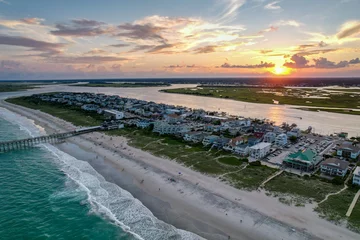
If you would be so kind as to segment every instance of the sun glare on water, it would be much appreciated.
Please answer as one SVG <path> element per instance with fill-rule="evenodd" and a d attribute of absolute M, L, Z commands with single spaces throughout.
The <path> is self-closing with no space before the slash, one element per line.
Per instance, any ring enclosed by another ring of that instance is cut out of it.
<path fill-rule="evenodd" d="M 287 68 L 283 66 L 277 66 L 273 68 L 272 73 L 276 75 L 286 75 L 290 74 L 290 69 Z"/>

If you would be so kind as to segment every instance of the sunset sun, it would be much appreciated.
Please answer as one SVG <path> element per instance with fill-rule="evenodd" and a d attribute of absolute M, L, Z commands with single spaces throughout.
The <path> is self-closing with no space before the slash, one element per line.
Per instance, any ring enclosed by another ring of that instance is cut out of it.
<path fill-rule="evenodd" d="M 287 68 L 282 66 L 275 66 L 272 71 L 273 74 L 278 75 L 286 75 L 290 74 L 290 69 Z"/>

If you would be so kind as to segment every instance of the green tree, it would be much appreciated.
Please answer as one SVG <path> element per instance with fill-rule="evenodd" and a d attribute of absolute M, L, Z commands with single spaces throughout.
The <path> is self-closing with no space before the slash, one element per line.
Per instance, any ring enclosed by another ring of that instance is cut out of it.
<path fill-rule="evenodd" d="M 292 136 L 288 139 L 293 143 L 297 141 L 297 137 L 296 136 Z"/>

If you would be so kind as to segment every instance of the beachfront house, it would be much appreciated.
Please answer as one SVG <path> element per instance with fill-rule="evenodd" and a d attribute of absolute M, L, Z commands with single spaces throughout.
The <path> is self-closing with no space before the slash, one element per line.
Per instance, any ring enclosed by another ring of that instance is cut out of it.
<path fill-rule="evenodd" d="M 283 134 L 279 134 L 276 138 L 275 141 L 275 145 L 280 146 L 285 146 L 287 143 L 287 135 L 282 133 Z"/>
<path fill-rule="evenodd" d="M 225 137 L 221 137 L 217 139 L 213 142 L 213 146 L 219 149 L 223 148 L 226 144 L 228 144 L 230 139 Z"/>
<path fill-rule="evenodd" d="M 255 159 L 260 159 L 264 157 L 270 152 L 271 144 L 269 143 L 261 142 L 249 148 L 249 156 Z"/>
<path fill-rule="evenodd" d="M 103 111 L 103 112 L 105 116 L 111 119 L 117 119 L 115 120 L 123 119 L 124 117 L 124 112 L 122 112 L 115 110 L 107 110 L 109 109 Z"/>
<path fill-rule="evenodd" d="M 327 175 L 334 176 L 339 176 L 343 177 L 346 175 L 350 163 L 346 161 L 335 158 L 329 158 L 322 162 L 321 165 L 321 172 Z"/>
<path fill-rule="evenodd" d="M 182 124 L 170 124 L 166 122 L 162 121 L 156 121 L 154 124 L 153 132 L 158 133 L 161 135 L 164 134 L 181 134 L 179 135 L 185 134 L 185 133 L 190 131 L 190 130 L 189 126 Z"/>
<path fill-rule="evenodd" d="M 244 138 L 240 136 L 239 136 L 235 138 L 232 138 L 223 148 L 224 150 L 231 151 L 235 151 L 235 147 L 240 144 L 244 143 Z"/>
<path fill-rule="evenodd" d="M 275 142 L 276 136 L 277 135 L 273 132 L 267 132 L 264 136 L 264 142 L 271 143 Z"/>
<path fill-rule="evenodd" d="M 235 153 L 241 156 L 247 156 L 249 153 L 249 145 L 247 144 L 240 144 L 236 146 L 234 150 L 234 154 Z"/>
<path fill-rule="evenodd" d="M 343 143 L 337 150 L 337 155 L 345 158 L 356 159 L 357 159 L 360 154 L 360 147 L 359 147 L 355 145 L 351 142 L 343 142 Z"/>
<path fill-rule="evenodd" d="M 291 168 L 298 169 L 302 171 L 310 171 L 314 169 L 316 165 L 319 161 L 320 160 L 316 158 L 316 153 L 309 149 L 308 150 L 302 151 L 297 151 L 299 152 L 289 154 L 283 162 L 284 165 Z"/>
<path fill-rule="evenodd" d="M 141 120 L 137 122 L 136 125 L 139 129 L 140 128 L 144 129 L 150 127 L 151 124 L 153 124 L 149 121 L 145 120 Z"/>
<path fill-rule="evenodd" d="M 197 143 L 202 142 L 203 138 L 209 134 L 199 131 L 191 131 L 193 132 L 188 132 L 185 134 L 183 138 L 185 141 Z"/>
<path fill-rule="evenodd" d="M 212 145 L 212 144 L 220 137 L 215 135 L 212 135 L 204 137 L 203 141 L 202 142 L 204 146 Z"/>
<path fill-rule="evenodd" d="M 353 179 L 352 183 L 358 185 L 360 185 L 360 166 L 356 167 L 356 168 L 353 173 Z"/>

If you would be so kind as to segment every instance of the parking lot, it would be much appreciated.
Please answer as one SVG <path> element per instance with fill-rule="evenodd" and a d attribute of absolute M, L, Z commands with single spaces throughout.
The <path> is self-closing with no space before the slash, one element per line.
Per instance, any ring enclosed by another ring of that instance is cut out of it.
<path fill-rule="evenodd" d="M 309 149 L 313 151 L 320 157 L 326 153 L 331 153 L 334 149 L 336 141 L 328 137 L 320 136 L 315 136 L 308 134 L 300 137 L 297 142 L 293 144 L 290 141 L 286 146 L 278 148 L 272 148 L 270 154 L 265 158 L 263 160 L 276 165 L 281 165 L 284 159 L 291 153 L 302 151 Z"/>

